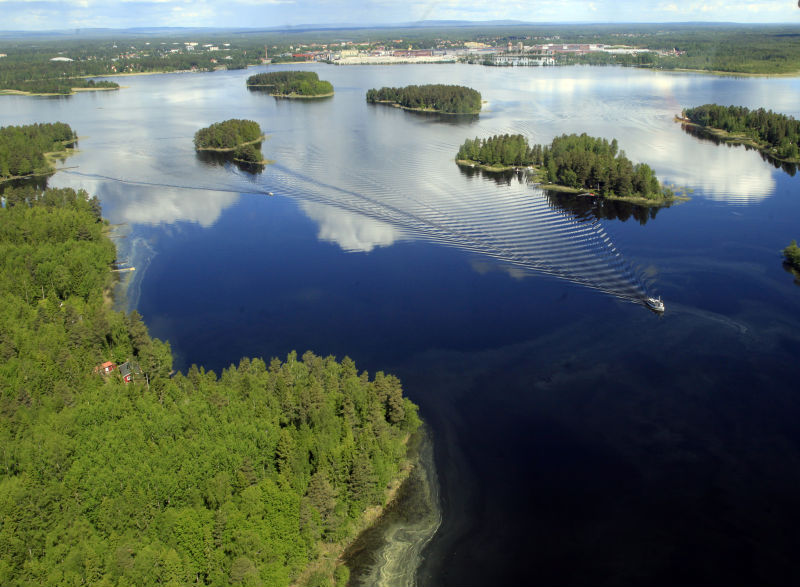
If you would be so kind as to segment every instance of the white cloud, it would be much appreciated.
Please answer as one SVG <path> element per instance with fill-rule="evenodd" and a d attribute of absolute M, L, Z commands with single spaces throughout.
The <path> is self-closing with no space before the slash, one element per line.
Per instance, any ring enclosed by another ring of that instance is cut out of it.
<path fill-rule="evenodd" d="M 234 4 L 246 6 L 260 6 L 269 5 L 290 4 L 294 4 L 297 2 L 294 0 L 233 0 L 230 4 Z"/>
<path fill-rule="evenodd" d="M 756 3 L 750 3 L 745 6 L 746 10 L 753 12 L 774 12 L 781 11 L 785 8 L 781 3 L 769 2 L 760 2 Z"/>
<path fill-rule="evenodd" d="M 482 0 L 412 0 L 406 4 L 387 0 L 367 0 L 359 3 L 354 0 L 0 0 L 2 7 L 2 27 L 8 29 L 61 29 L 85 26 L 109 27 L 156 26 L 216 26 L 249 27 L 270 24 L 294 25 L 314 23 L 325 24 L 348 22 L 375 23 L 399 23 L 417 20 L 473 20 L 478 21 L 511 19 L 533 22 L 667 22 L 686 21 L 767 22 L 796 23 L 800 21 L 800 13 L 794 0 L 709 0 L 664 0 L 651 4 L 630 0 L 540 0 L 534 2 L 521 2 L 517 0 L 496 0 L 488 4 Z M 169 9 L 180 6 L 186 7 L 181 15 Z M 40 14 L 32 15 L 31 6 L 41 7 Z"/>

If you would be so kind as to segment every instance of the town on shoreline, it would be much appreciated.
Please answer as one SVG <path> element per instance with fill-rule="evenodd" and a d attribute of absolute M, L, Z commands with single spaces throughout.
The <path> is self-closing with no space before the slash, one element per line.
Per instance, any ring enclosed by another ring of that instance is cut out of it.
<path fill-rule="evenodd" d="M 111 38 L 100 34 L 88 38 L 78 35 L 56 38 L 6 35 L 0 42 L 0 95 L 24 93 L 37 95 L 70 94 L 80 90 L 118 89 L 114 81 L 96 82 L 86 79 L 148 73 L 168 73 L 244 69 L 250 66 L 285 63 L 326 63 L 339 65 L 464 63 L 498 67 L 582 65 L 618 65 L 669 71 L 689 71 L 725 75 L 800 75 L 800 46 L 793 42 L 797 27 L 749 25 L 743 37 L 741 26 L 666 25 L 655 28 L 651 25 L 497 25 L 449 27 L 444 24 L 439 27 L 406 27 L 394 29 L 356 29 L 306 30 L 301 33 L 265 32 L 257 35 L 241 30 L 184 33 L 177 29 L 142 35 L 120 31 Z"/>

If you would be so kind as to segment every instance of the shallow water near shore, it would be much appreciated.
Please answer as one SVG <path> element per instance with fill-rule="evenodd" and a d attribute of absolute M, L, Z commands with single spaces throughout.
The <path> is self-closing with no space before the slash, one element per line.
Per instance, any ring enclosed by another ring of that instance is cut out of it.
<path fill-rule="evenodd" d="M 179 370 L 195 363 L 219 371 L 242 356 L 283 357 L 292 349 L 352 357 L 360 369 L 396 373 L 432 432 L 442 525 L 420 554 L 385 557 L 422 585 L 790 585 L 800 583 L 793 552 L 800 539 L 800 450 L 798 377 L 800 290 L 782 266 L 780 250 L 799 236 L 800 177 L 745 148 L 720 145 L 686 133 L 673 118 L 684 107 L 711 102 L 767 108 L 798 117 L 798 78 L 732 78 L 614 68 L 492 68 L 462 65 L 337 67 L 309 66 L 336 87 L 335 97 L 317 102 L 279 100 L 246 90 L 248 71 L 130 77 L 128 89 L 55 98 L 3 96 L 0 125 L 64 120 L 83 138 L 67 169 L 51 177 L 50 186 L 81 187 L 97 194 L 114 229 L 120 260 L 133 265 L 125 301 L 142 313 L 153 335 L 170 340 Z M 691 189 L 691 200 L 656 212 L 607 203 L 597 206 L 543 191 L 516 173 L 492 177 L 461 172 L 453 158 L 464 139 L 519 132 L 538 144 L 572 131 L 616 139 L 633 161 L 649 163 L 663 181 Z M 415 113 L 365 103 L 366 89 L 416 83 L 456 83 L 478 89 L 490 106 L 479 116 L 462 120 Z M 255 174 L 195 156 L 191 137 L 200 127 L 233 117 L 257 120 L 267 135 L 261 152 L 274 163 Z M 661 318 L 634 301 L 642 293 L 663 295 L 667 311 Z M 390 543 L 400 545 L 403 529 L 389 524 Z M 367 578 L 381 565 L 361 564 Z"/>
<path fill-rule="evenodd" d="M 402 484 L 394 501 L 388 505 L 382 516 L 372 527 L 361 534 L 347 550 L 342 558 L 350 570 L 349 586 L 406 587 L 417 585 L 417 571 L 421 562 L 421 554 L 440 526 L 439 491 L 433 455 L 433 445 L 429 433 L 423 431 L 414 439 L 410 451 L 414 465 L 408 477 Z"/>

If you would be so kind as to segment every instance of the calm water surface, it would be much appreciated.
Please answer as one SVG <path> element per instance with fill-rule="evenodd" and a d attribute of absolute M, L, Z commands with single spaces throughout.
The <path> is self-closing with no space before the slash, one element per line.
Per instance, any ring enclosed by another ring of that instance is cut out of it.
<path fill-rule="evenodd" d="M 685 133 L 672 119 L 681 108 L 711 102 L 769 108 L 799 117 L 799 79 L 740 79 L 607 68 L 511 69 L 434 64 L 429 66 L 310 67 L 336 86 L 334 98 L 318 102 L 281 101 L 245 89 L 246 71 L 122 78 L 125 90 L 56 98 L 0 98 L 0 125 L 63 120 L 80 134 L 79 151 L 50 185 L 83 187 L 101 197 L 105 214 L 117 227 L 119 254 L 138 268 L 128 288 L 128 302 L 144 315 L 153 335 L 170 340 L 181 370 L 195 362 L 218 371 L 243 356 L 285 356 L 291 349 L 352 357 L 362 369 L 397 372 L 433 430 L 444 523 L 424 554 L 418 582 L 424 585 L 800 585 L 794 547 L 800 540 L 800 451 L 798 379 L 800 289 L 781 264 L 780 249 L 800 235 L 800 178 L 765 161 L 757 152 L 713 144 Z M 498 180 L 460 171 L 452 157 L 464 138 L 519 131 L 537 143 L 571 131 L 617 139 L 630 158 L 651 164 L 661 179 L 693 190 L 691 201 L 648 215 L 621 207 L 603 211 L 550 196 L 516 175 Z M 429 117 L 364 103 L 367 88 L 432 82 L 471 85 L 488 101 L 479 118 L 462 119 Z M 197 158 L 190 141 L 196 129 L 229 118 L 254 118 L 269 135 L 262 152 L 276 163 L 254 175 Z M 668 308 L 662 319 L 627 300 L 631 291 L 661 293 Z"/>

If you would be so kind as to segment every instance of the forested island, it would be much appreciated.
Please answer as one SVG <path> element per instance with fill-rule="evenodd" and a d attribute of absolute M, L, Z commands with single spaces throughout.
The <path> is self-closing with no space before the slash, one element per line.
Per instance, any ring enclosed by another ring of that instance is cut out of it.
<path fill-rule="evenodd" d="M 800 247 L 798 247 L 796 240 L 792 240 L 791 242 L 782 252 L 784 256 L 784 262 L 796 271 L 800 271 Z"/>
<path fill-rule="evenodd" d="M 379 89 L 371 89 L 367 91 L 366 98 L 367 103 L 384 103 L 394 105 L 405 109 L 450 114 L 476 114 L 480 112 L 482 104 L 481 95 L 478 91 L 464 86 L 436 84 L 428 85 L 411 85 L 399 88 L 391 87 L 383 87 Z"/>
<path fill-rule="evenodd" d="M 21 177 L 50 173 L 54 171 L 54 160 L 58 157 L 64 157 L 70 154 L 67 148 L 77 142 L 77 134 L 65 123 L 58 122 L 40 124 L 0 127 L 0 182 Z"/>
<path fill-rule="evenodd" d="M 274 72 L 256 74 L 249 77 L 246 82 L 248 88 L 263 88 L 268 90 L 271 95 L 286 98 L 322 98 L 331 96 L 335 93 L 331 82 L 319 79 L 317 73 L 308 71 L 278 71 Z"/>
<path fill-rule="evenodd" d="M 670 204 L 677 199 L 671 189 L 661 185 L 652 169 L 646 163 L 634 164 L 618 148 L 616 138 L 610 142 L 602 138 L 591 137 L 585 134 L 574 134 L 555 137 L 549 146 L 537 144 L 531 147 L 525 137 L 519 134 L 496 135 L 485 139 L 467 139 L 456 155 L 458 165 L 476 166 L 488 171 L 503 171 L 514 168 L 531 167 L 535 172 L 538 180 L 549 189 L 560 189 L 576 193 L 589 190 L 595 195 L 611 199 L 619 199 L 648 206 Z"/>
<path fill-rule="evenodd" d="M 781 161 L 800 163 L 800 122 L 792 117 L 761 108 L 754 110 L 737 106 L 723 106 L 715 104 L 707 104 L 693 108 L 688 108 L 683 110 L 679 121 L 692 124 L 726 142 L 750 145 Z"/>
<path fill-rule="evenodd" d="M 398 479 L 406 465 L 406 440 L 420 426 L 416 406 L 403 397 L 401 383 L 392 375 L 359 373 L 353 361 L 291 352 L 285 361 L 246 358 L 217 374 L 196 366 L 173 376 L 170 344 L 151 337 L 139 314 L 113 311 L 104 295 L 113 282 L 110 267 L 116 256 L 97 199 L 70 189 L 8 188 L 0 212 L 0 366 L 0 582 L 4 585 L 232 585 L 345 585 L 348 569 L 336 565 L 337 554 L 364 522 L 364 512 L 385 502 L 387 484 Z"/>
<path fill-rule="evenodd" d="M 241 119 L 230 119 L 223 122 L 215 123 L 196 132 L 194 138 L 195 148 L 199 151 L 205 150 L 232 153 L 234 160 L 252 164 L 266 164 L 259 147 L 265 137 L 258 123 L 254 121 Z"/>

